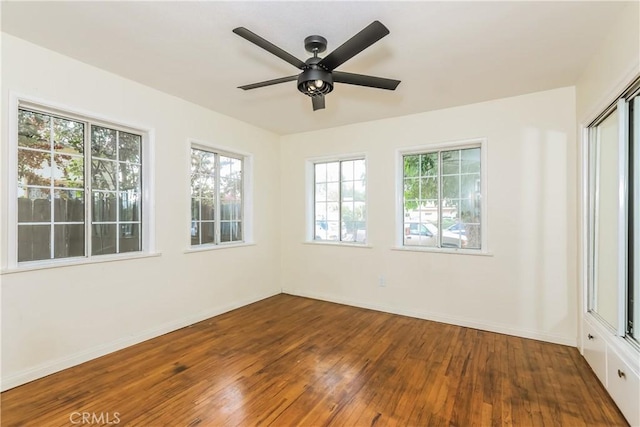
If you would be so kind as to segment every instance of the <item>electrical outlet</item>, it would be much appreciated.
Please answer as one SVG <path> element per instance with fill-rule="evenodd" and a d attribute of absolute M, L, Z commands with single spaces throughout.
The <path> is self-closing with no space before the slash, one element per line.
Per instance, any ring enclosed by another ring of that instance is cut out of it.
<path fill-rule="evenodd" d="M 386 279 L 384 275 L 380 275 L 379 278 L 379 286 L 382 287 L 386 287 Z"/>

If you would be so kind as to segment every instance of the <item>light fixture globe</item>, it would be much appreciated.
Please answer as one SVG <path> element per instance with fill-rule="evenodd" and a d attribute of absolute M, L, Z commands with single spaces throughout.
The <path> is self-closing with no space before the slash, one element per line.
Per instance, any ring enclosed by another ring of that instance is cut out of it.
<path fill-rule="evenodd" d="M 328 94 L 333 90 L 333 81 L 331 73 L 312 64 L 311 67 L 302 72 L 299 76 L 297 81 L 298 83 L 298 90 L 310 97 Z"/>

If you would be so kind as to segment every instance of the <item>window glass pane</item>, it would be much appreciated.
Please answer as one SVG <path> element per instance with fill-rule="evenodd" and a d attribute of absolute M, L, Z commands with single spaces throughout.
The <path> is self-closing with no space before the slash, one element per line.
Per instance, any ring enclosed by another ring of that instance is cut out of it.
<path fill-rule="evenodd" d="M 364 222 L 366 218 L 366 206 L 364 202 L 356 202 L 354 203 L 353 212 L 353 220 L 356 221 L 360 222 Z"/>
<path fill-rule="evenodd" d="M 414 246 L 437 247 L 437 229 L 430 224 L 417 221 L 404 222 L 404 246 Z"/>
<path fill-rule="evenodd" d="M 50 191 L 49 189 L 36 188 L 30 187 L 18 187 L 18 222 L 49 222 L 51 218 Z"/>
<path fill-rule="evenodd" d="M 318 202 L 323 201 L 327 201 L 327 186 L 326 182 L 321 184 L 316 184 L 315 189 L 316 189 L 315 196 L 315 200 Z"/>
<path fill-rule="evenodd" d="M 339 203 L 337 202 L 328 202 L 327 205 L 327 219 L 333 221 L 338 221 L 340 220 L 339 209 Z"/>
<path fill-rule="evenodd" d="M 319 163 L 315 165 L 315 182 L 318 183 L 322 183 L 326 182 L 327 178 L 327 168 L 325 163 Z"/>
<path fill-rule="evenodd" d="M 315 223 L 315 232 L 314 239 L 317 240 L 327 240 L 327 230 L 328 226 L 326 220 L 316 220 Z"/>
<path fill-rule="evenodd" d="M 420 200 L 420 178 L 404 178 L 404 200 Z"/>
<path fill-rule="evenodd" d="M 51 229 L 51 225 L 18 225 L 18 261 L 20 262 L 50 259 L 51 257 L 50 237 Z"/>
<path fill-rule="evenodd" d="M 333 183 L 328 183 L 327 186 L 327 201 L 334 201 L 336 202 L 340 200 L 339 193 L 340 184 L 337 182 Z"/>
<path fill-rule="evenodd" d="M 134 163 L 140 163 L 141 136 L 124 132 L 120 132 L 119 137 L 119 160 Z"/>
<path fill-rule="evenodd" d="M 131 191 L 127 192 L 120 192 L 119 201 L 119 209 L 120 207 L 119 217 L 120 221 L 135 222 L 140 221 L 141 216 L 140 215 L 140 197 L 138 193 Z"/>
<path fill-rule="evenodd" d="M 422 154 L 420 157 L 420 176 L 429 176 L 433 177 L 437 176 L 438 170 L 438 152 L 434 153 Z"/>
<path fill-rule="evenodd" d="M 18 149 L 18 183 L 22 185 L 51 186 L 52 171 L 51 162 L 51 154 L 48 152 L 42 152 L 23 149 Z"/>
<path fill-rule="evenodd" d="M 481 188 L 480 183 L 480 174 L 475 174 L 461 175 L 461 192 L 460 196 L 463 198 L 472 198 L 479 197 Z"/>
<path fill-rule="evenodd" d="M 140 190 L 140 181 L 141 169 L 140 165 L 128 163 L 119 163 L 119 186 L 121 190 Z"/>
<path fill-rule="evenodd" d="M 408 155 L 403 157 L 404 167 L 404 178 L 416 178 L 420 176 L 420 155 Z"/>
<path fill-rule="evenodd" d="M 352 161 L 345 161 L 341 162 L 341 177 L 342 181 L 353 181 L 354 179 L 354 162 Z"/>
<path fill-rule="evenodd" d="M 220 242 L 229 242 L 240 241 L 242 240 L 241 229 L 241 223 L 234 221 L 232 222 L 221 222 L 221 235 Z"/>
<path fill-rule="evenodd" d="M 116 145 L 117 141 L 117 132 L 114 130 L 98 126 L 91 126 L 91 153 L 93 157 L 111 159 L 115 160 L 117 153 Z"/>
<path fill-rule="evenodd" d="M 201 202 L 201 220 L 215 220 L 215 201 L 212 199 L 201 199 L 200 204 Z"/>
<path fill-rule="evenodd" d="M 341 191 L 342 201 L 350 201 L 354 200 L 354 183 L 352 182 L 343 182 L 341 185 Z"/>
<path fill-rule="evenodd" d="M 437 179 L 434 176 L 429 178 L 421 178 L 419 182 L 420 188 L 420 199 L 424 200 L 429 199 L 437 199 L 438 195 Z"/>
<path fill-rule="evenodd" d="M 442 176 L 442 197 L 445 199 L 456 199 L 460 197 L 460 187 L 459 189 L 460 181 L 460 177 L 456 175 L 452 175 L 448 176 Z"/>
<path fill-rule="evenodd" d="M 104 192 L 95 192 L 94 190 L 92 200 L 92 222 L 107 222 L 116 221 L 116 193 Z"/>
<path fill-rule="evenodd" d="M 359 201 L 365 201 L 366 199 L 366 186 L 365 181 L 355 181 L 354 184 L 354 200 Z"/>
<path fill-rule="evenodd" d="M 51 120 L 50 116 L 25 110 L 19 110 L 18 119 L 18 147 L 26 147 L 50 151 L 51 147 L 50 132 Z"/>
<path fill-rule="evenodd" d="M 69 225 L 65 224 L 63 225 L 54 225 L 54 257 L 58 258 L 75 257 L 84 256 L 84 224 L 77 224 Z"/>
<path fill-rule="evenodd" d="M 59 118 L 53 118 L 54 140 L 54 150 L 58 152 L 63 152 L 69 154 L 82 155 L 84 151 L 84 125 L 80 122 Z"/>
<path fill-rule="evenodd" d="M 119 253 L 133 252 L 141 250 L 140 228 L 139 224 L 136 223 L 132 224 L 121 224 L 120 227 Z"/>
<path fill-rule="evenodd" d="M 365 180 L 366 178 L 366 164 L 364 159 L 360 159 L 362 160 L 355 160 L 353 161 L 354 167 L 354 179 L 357 180 Z"/>
<path fill-rule="evenodd" d="M 353 202 L 343 202 L 342 205 L 342 221 L 345 222 L 353 222 L 355 219 L 354 210 L 355 210 Z"/>
<path fill-rule="evenodd" d="M 108 190 L 115 191 L 117 183 L 117 172 L 118 168 L 116 162 L 97 160 L 92 160 L 92 185 L 93 189 Z"/>
<path fill-rule="evenodd" d="M 198 224 L 200 224 L 201 242 L 203 244 L 209 244 L 215 242 L 215 222 L 202 222 Z"/>
<path fill-rule="evenodd" d="M 455 150 L 451 151 L 442 151 L 442 175 L 455 174 L 460 174 L 460 160 L 459 156 L 460 150 Z"/>
<path fill-rule="evenodd" d="M 341 232 L 340 229 L 340 222 L 336 220 L 334 221 L 326 221 L 326 235 L 325 239 L 327 240 L 334 241 L 338 241 L 340 237 Z"/>
<path fill-rule="evenodd" d="M 333 162 L 331 163 L 327 163 L 327 182 L 338 182 L 340 174 L 339 173 L 339 162 Z"/>
<path fill-rule="evenodd" d="M 197 174 L 212 175 L 215 173 L 215 154 L 211 153 L 201 150 L 196 149 L 192 149 L 192 172 Z"/>
<path fill-rule="evenodd" d="M 114 254 L 117 253 L 116 243 L 117 233 L 118 232 L 116 224 L 92 224 L 92 234 L 91 238 L 92 242 L 92 255 Z"/>
<path fill-rule="evenodd" d="M 199 245 L 200 243 L 200 225 L 201 223 L 197 221 L 192 221 L 191 224 L 191 245 Z"/>
<path fill-rule="evenodd" d="M 471 149 L 467 149 L 461 150 L 461 173 L 480 173 L 480 148 L 473 148 Z"/>
<path fill-rule="evenodd" d="M 80 190 L 54 190 L 54 218 L 55 222 L 84 222 L 85 207 L 84 200 L 84 191 Z"/>
<path fill-rule="evenodd" d="M 194 220 L 199 220 L 200 218 L 200 199 L 196 198 L 192 198 L 191 201 L 191 219 Z"/>
<path fill-rule="evenodd" d="M 618 184 L 619 173 L 618 162 L 619 151 L 618 146 L 618 112 L 615 111 L 596 127 L 594 131 L 595 140 L 591 154 L 595 156 L 597 167 L 595 210 L 595 228 L 594 232 L 596 257 L 594 282 L 596 298 L 593 300 L 591 309 L 600 315 L 608 324 L 617 329 L 618 325 L 618 295 Z"/>
<path fill-rule="evenodd" d="M 79 157 L 60 154 L 54 154 L 54 163 L 55 165 L 52 171 L 55 187 L 74 188 L 84 188 L 84 161 L 83 157 Z"/>

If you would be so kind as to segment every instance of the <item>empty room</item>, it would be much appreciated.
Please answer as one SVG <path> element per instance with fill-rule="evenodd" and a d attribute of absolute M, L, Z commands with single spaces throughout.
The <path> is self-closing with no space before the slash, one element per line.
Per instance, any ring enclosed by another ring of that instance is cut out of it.
<path fill-rule="evenodd" d="M 613 1 L 272 1 L 1 1 L 0 174 L 1 426 L 495 426 L 640 426 L 640 1 Z"/>

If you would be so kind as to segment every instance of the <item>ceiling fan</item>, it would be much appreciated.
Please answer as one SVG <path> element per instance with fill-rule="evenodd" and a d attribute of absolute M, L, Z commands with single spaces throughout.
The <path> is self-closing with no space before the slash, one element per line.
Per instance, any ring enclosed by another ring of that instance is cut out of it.
<path fill-rule="evenodd" d="M 400 81 L 391 79 L 337 71 L 335 69 L 385 36 L 389 34 L 389 30 L 379 21 L 374 21 L 331 53 L 323 58 L 317 56 L 326 50 L 327 41 L 324 37 L 317 35 L 312 35 L 305 38 L 305 49 L 314 55 L 304 62 L 263 38 L 243 27 L 234 28 L 233 32 L 303 71 L 299 74 L 242 86 L 238 88 L 245 90 L 255 89 L 276 84 L 297 80 L 298 90 L 312 99 L 313 110 L 325 109 L 325 95 L 332 91 L 334 83 L 342 83 L 391 90 L 395 90 Z"/>

